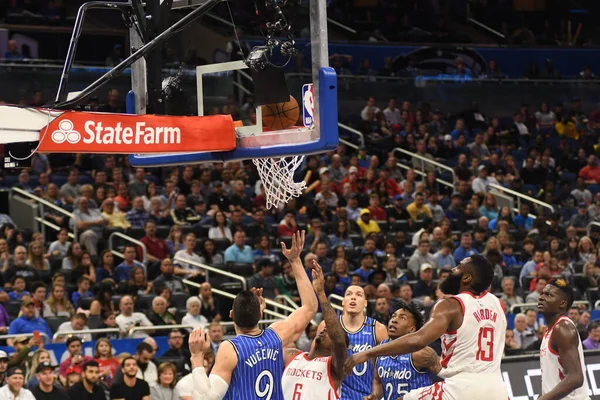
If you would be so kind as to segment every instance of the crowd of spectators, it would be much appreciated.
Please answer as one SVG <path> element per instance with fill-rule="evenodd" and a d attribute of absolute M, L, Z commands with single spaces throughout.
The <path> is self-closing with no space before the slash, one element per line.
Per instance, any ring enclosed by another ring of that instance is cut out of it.
<path fill-rule="evenodd" d="M 354 152 L 342 144 L 335 151 L 307 157 L 296 177 L 307 181 L 307 192 L 272 210 L 267 210 L 264 191 L 251 161 L 165 168 L 132 168 L 123 156 L 84 154 L 35 154 L 30 169 L 4 172 L 2 186 L 21 188 L 73 214 L 72 218 L 47 207 L 45 219 L 60 227 L 60 231 L 46 230 L 48 236 L 18 228 L 9 215 L 0 215 L 0 258 L 2 265 L 0 301 L 0 333 L 21 335 L 8 340 L 17 352 L 8 360 L 15 369 L 4 369 L 7 384 L 21 371 L 26 385 L 42 388 L 45 371 L 40 360 L 46 336 L 55 342 L 66 342 L 67 353 L 58 370 L 61 383 L 71 391 L 86 389 L 90 394 L 97 383 L 110 392 L 124 390 L 152 391 L 135 383 L 132 376 L 167 391 L 173 370 L 178 378 L 189 372 L 189 358 L 183 345 L 187 331 L 155 329 L 179 323 L 208 328 L 215 352 L 226 333 L 220 321 L 227 319 L 230 303 L 212 294 L 212 288 L 239 291 L 239 282 L 204 272 L 201 263 L 246 277 L 249 286 L 262 288 L 266 298 L 285 296 L 296 302 L 299 296 L 290 264 L 282 256 L 279 243 L 301 228 L 307 230 L 304 262 L 317 259 L 326 274 L 326 293 L 341 295 L 350 284 L 363 286 L 369 302 L 368 314 L 385 324 L 398 301 L 415 302 L 427 311 L 442 297 L 437 285 L 459 261 L 473 254 L 484 254 L 495 266 L 495 278 L 489 290 L 501 298 L 508 313 L 515 313 L 515 328 L 507 333 L 507 355 L 536 350 L 542 330 L 534 304 L 549 278 L 562 275 L 574 286 L 579 302 L 568 314 L 578 325 L 586 348 L 596 348 L 600 340 L 599 324 L 590 321 L 590 310 L 598 298 L 600 233 L 592 224 L 600 215 L 600 167 L 597 163 L 599 110 L 584 110 L 577 98 L 570 105 L 532 109 L 523 104 L 511 119 L 490 114 L 473 104 L 459 118 L 449 118 L 440 111 L 391 99 L 384 105 L 371 97 L 359 115 L 367 145 Z M 98 341 L 94 361 L 81 356 L 81 341 L 103 338 L 142 338 L 149 347 L 139 345 L 134 364 L 126 354 L 112 359 L 109 340 Z M 500 205 L 492 185 L 519 191 L 551 206 L 521 200 L 518 211 Z M 107 250 L 109 234 L 120 231 L 144 243 L 146 251 L 128 241 L 119 243 L 120 257 Z M 396 157 L 388 151 L 396 146 L 451 168 L 452 172 L 414 157 Z M 169 353 L 155 358 L 152 336 L 169 335 Z M 305 349 L 316 332 L 309 327 L 297 346 Z M 89 333 L 93 328 L 115 328 L 109 333 Z M 124 382 L 127 387 L 114 389 L 114 382 Z"/>

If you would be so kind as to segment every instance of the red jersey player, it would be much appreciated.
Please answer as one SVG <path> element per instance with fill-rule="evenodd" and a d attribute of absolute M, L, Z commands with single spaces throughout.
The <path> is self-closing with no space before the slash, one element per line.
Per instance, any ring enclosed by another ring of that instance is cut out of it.
<path fill-rule="evenodd" d="M 422 349 L 441 336 L 442 340 L 442 370 L 437 374 L 445 380 L 430 386 L 413 390 L 400 399 L 407 400 L 505 400 L 509 397 L 501 375 L 500 365 L 504 347 L 507 322 L 502 304 L 498 298 L 486 291 L 492 281 L 494 274 L 493 266 L 482 255 L 474 255 L 463 260 L 440 285 L 442 292 L 453 296 L 439 302 L 432 310 L 429 321 L 418 331 L 352 356 L 346 361 L 345 370 L 348 374 L 353 366 L 375 357 L 390 356 L 413 353 Z"/>
<path fill-rule="evenodd" d="M 572 305 L 574 298 L 573 290 L 564 279 L 558 278 L 550 281 L 543 290 L 538 302 L 538 309 L 543 315 L 549 327 L 544 334 L 540 348 L 540 358 L 542 385 L 542 394 L 537 400 L 556 400 L 560 399 L 577 400 L 589 400 L 588 386 L 586 378 L 582 344 L 577 329 L 572 321 L 565 315 Z"/>

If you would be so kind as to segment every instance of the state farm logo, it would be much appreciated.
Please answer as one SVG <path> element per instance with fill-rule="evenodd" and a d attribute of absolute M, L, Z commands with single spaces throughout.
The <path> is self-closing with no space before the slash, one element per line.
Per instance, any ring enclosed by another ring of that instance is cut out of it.
<path fill-rule="evenodd" d="M 78 143 L 81 139 L 81 134 L 77 131 L 73 130 L 74 126 L 73 121 L 66 119 L 59 122 L 59 129 L 52 133 L 52 139 L 55 143 L 60 144 L 66 141 L 72 144 Z"/>
<path fill-rule="evenodd" d="M 86 144 L 92 144 L 109 145 L 113 144 L 124 145 L 140 144 L 149 145 L 166 145 L 181 144 L 181 130 L 179 127 L 165 126 L 153 126 L 141 121 L 138 121 L 130 125 L 125 122 L 117 122 L 113 125 L 106 122 L 86 120 L 83 126 L 83 134 L 76 130 L 73 122 L 67 118 L 58 123 L 58 129 L 53 132 L 51 136 L 53 142 L 60 144 L 67 142 L 71 144 L 76 144 L 82 141 Z"/>

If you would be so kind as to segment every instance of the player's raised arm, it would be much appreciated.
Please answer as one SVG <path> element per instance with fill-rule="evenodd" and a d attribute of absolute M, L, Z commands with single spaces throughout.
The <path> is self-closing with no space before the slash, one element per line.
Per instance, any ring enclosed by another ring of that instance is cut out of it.
<path fill-rule="evenodd" d="M 426 347 L 418 352 L 412 354 L 412 358 L 413 364 L 415 368 L 421 371 L 429 371 L 433 376 L 437 375 L 440 371 L 442 367 L 441 366 L 440 359 L 436 352 L 430 347 Z"/>
<path fill-rule="evenodd" d="M 375 357 L 386 356 L 392 356 L 413 353 L 423 349 L 430 343 L 439 338 L 442 334 L 448 330 L 454 330 L 458 328 L 462 319 L 462 308 L 457 300 L 451 298 L 442 301 L 437 304 L 432 311 L 428 322 L 418 331 L 404 336 L 382 345 L 379 345 L 368 350 L 355 354 L 348 358 L 345 364 L 345 371 L 347 374 L 351 373 L 353 367 Z"/>
<path fill-rule="evenodd" d="M 227 392 L 231 379 L 232 374 L 237 362 L 237 357 L 234 349 L 230 342 L 223 342 L 219 348 L 216 357 L 213 369 L 209 379 L 204 368 L 204 354 L 210 347 L 210 340 L 207 333 L 201 328 L 196 328 L 191 333 L 189 339 L 192 367 L 192 376 L 194 385 L 193 400 L 222 400 Z"/>
<path fill-rule="evenodd" d="M 328 335 L 331 341 L 332 367 L 331 373 L 335 383 L 339 386 L 344 376 L 344 364 L 348 355 L 348 341 L 346 333 L 341 324 L 338 316 L 330 303 L 324 290 L 324 277 L 321 266 L 313 259 L 312 284 L 321 305 L 323 318 Z"/>
<path fill-rule="evenodd" d="M 566 373 L 564 378 L 549 392 L 542 395 L 538 400 L 556 400 L 565 398 L 566 396 L 583 385 L 584 379 L 581 363 L 579 356 L 578 347 L 580 339 L 579 335 L 574 325 L 566 321 L 561 321 L 556 324 L 551 336 L 549 345 L 558 351 L 559 358 Z"/>
<path fill-rule="evenodd" d="M 281 243 L 283 253 L 290 262 L 296 281 L 302 306 L 292 313 L 287 319 L 276 322 L 270 327 L 281 337 L 283 344 L 283 348 L 289 347 L 298 339 L 317 312 L 318 303 L 311 284 L 300 258 L 304 246 L 305 236 L 305 231 L 298 231 L 292 237 L 291 247 L 288 249 L 284 242 Z"/>

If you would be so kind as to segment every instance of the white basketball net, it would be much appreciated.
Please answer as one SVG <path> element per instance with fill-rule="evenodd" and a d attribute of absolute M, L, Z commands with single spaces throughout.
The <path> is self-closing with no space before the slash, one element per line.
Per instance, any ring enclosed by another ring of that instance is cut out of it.
<path fill-rule="evenodd" d="M 267 209 L 280 206 L 286 203 L 293 197 L 297 197 L 301 195 L 306 186 L 306 181 L 294 182 L 294 174 L 296 170 L 303 162 L 304 156 L 292 156 L 294 157 L 270 158 L 261 158 L 252 160 L 258 170 L 265 192 Z"/>

